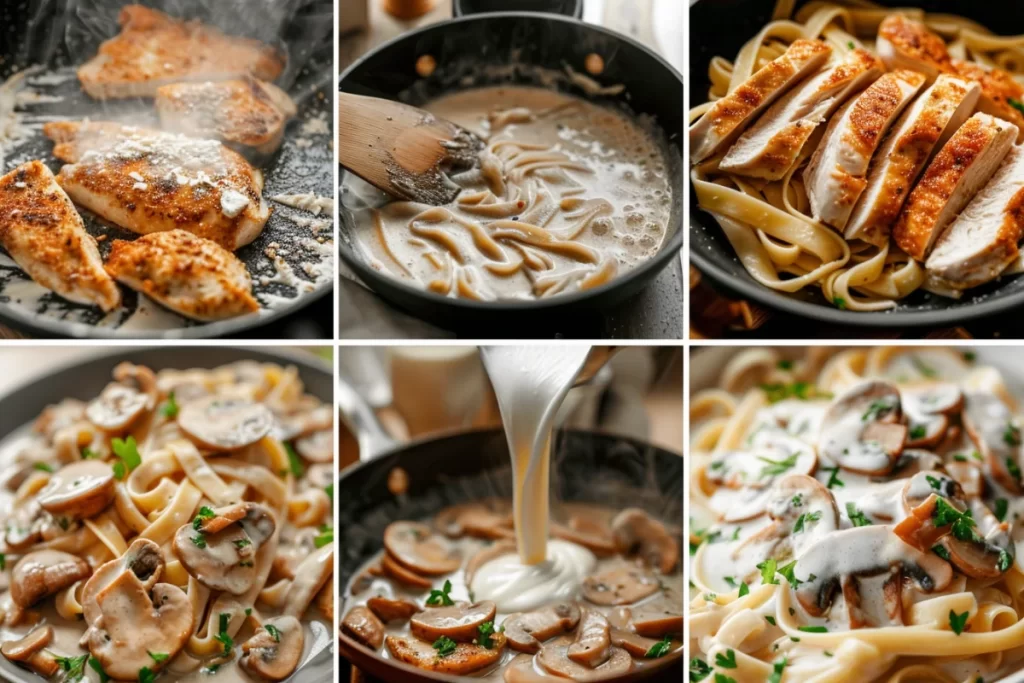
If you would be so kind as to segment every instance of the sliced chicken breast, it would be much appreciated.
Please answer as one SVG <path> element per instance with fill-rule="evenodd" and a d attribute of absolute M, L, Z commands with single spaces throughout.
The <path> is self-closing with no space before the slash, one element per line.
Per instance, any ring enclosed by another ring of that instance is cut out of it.
<path fill-rule="evenodd" d="M 95 99 L 152 97 L 161 85 L 185 81 L 233 79 L 250 75 L 263 80 L 272 81 L 282 73 L 285 63 L 277 50 L 256 40 L 226 35 L 217 29 L 195 21 L 185 22 L 141 5 L 127 5 L 120 12 L 118 21 L 122 28 L 120 34 L 102 44 L 97 55 L 78 69 L 78 75 L 84 90 Z"/>
<path fill-rule="evenodd" d="M 866 178 L 872 157 L 890 126 L 925 83 L 925 76 L 915 71 L 899 70 L 884 75 L 840 109 L 830 122 L 803 175 L 812 213 L 815 218 L 842 231 L 867 184 Z"/>
<path fill-rule="evenodd" d="M 280 146 L 288 120 L 297 114 L 296 106 L 287 93 L 276 86 L 253 78 L 217 82 L 185 83 L 163 86 L 157 90 L 155 103 L 163 129 L 195 137 L 218 139 L 244 154 L 251 151 L 261 155 L 273 154 Z"/>
<path fill-rule="evenodd" d="M 926 75 L 929 83 L 933 81 L 942 73 L 952 72 L 951 61 L 946 44 L 941 37 L 934 33 L 922 23 L 898 14 L 891 14 L 880 23 L 877 35 L 876 51 L 889 70 L 906 69 L 917 71 Z"/>
<path fill-rule="evenodd" d="M 846 227 L 845 236 L 848 240 L 858 239 L 881 247 L 888 243 L 892 225 L 897 219 L 903 204 L 934 150 L 940 149 L 972 113 L 981 91 L 980 85 L 947 75 L 941 75 L 929 89 L 911 105 L 897 123 L 876 156 L 869 174 L 866 188 Z"/>
<path fill-rule="evenodd" d="M 253 296 L 251 279 L 243 263 L 235 256 L 215 243 L 182 230 L 173 230 L 144 236 L 134 241 L 114 240 L 106 266 L 108 273 L 123 284 L 150 297 L 162 305 L 186 317 L 205 322 L 227 319 L 259 311 L 259 304 Z"/>
<path fill-rule="evenodd" d="M 1012 103 L 1016 103 L 1018 107 L 1024 107 L 1024 86 L 1007 71 L 997 68 L 990 68 L 974 62 L 967 62 L 953 59 L 952 65 L 955 72 L 963 78 L 977 82 L 981 87 L 981 96 L 978 106 L 978 110 L 1008 121 L 1017 126 L 1021 130 L 1017 143 L 1024 142 L 1024 113 Z"/>
<path fill-rule="evenodd" d="M 868 52 L 859 49 L 852 52 L 841 62 L 829 66 L 803 83 L 778 101 L 730 148 L 720 164 L 722 170 L 743 175 L 771 180 L 781 179 L 793 166 L 800 152 L 817 127 L 852 95 L 880 77 L 883 71 L 883 64 Z"/>
<path fill-rule="evenodd" d="M 107 220 L 139 234 L 181 229 L 211 240 L 232 251 L 252 241 L 262 230 L 271 212 L 262 197 L 263 175 L 241 156 L 214 140 L 204 140 L 108 122 L 54 122 L 44 125 L 44 133 L 55 141 L 54 156 L 69 163 L 60 170 L 56 180 L 74 201 Z"/>
<path fill-rule="evenodd" d="M 793 42 L 784 54 L 764 66 L 733 91 L 718 101 L 689 129 L 692 163 L 698 163 L 712 156 L 716 151 L 733 142 L 760 113 L 801 80 L 823 67 L 832 52 L 832 48 L 825 43 L 817 40 L 800 39 Z"/>
<path fill-rule="evenodd" d="M 998 277 L 1019 255 L 1018 245 L 1024 235 L 1024 147 L 1015 145 L 1007 155 L 1003 164 L 985 187 L 980 191 L 939 239 L 926 263 L 927 274 L 953 290 L 965 290 L 981 285 Z"/>
<path fill-rule="evenodd" d="M 994 174 L 1013 145 L 1018 133 L 1017 126 L 983 113 L 976 113 L 952 136 L 935 157 L 910 195 L 893 230 L 893 236 L 900 248 L 918 261 L 925 261 L 936 241 L 952 221 Z"/>
<path fill-rule="evenodd" d="M 98 306 L 106 313 L 118 308 L 121 302 L 120 291 L 111 277 L 105 272 L 95 239 L 86 232 L 82 219 L 50 170 L 41 161 L 31 161 L 16 168 L 0 179 L 0 243 L 18 265 L 38 284 L 73 302 Z"/>

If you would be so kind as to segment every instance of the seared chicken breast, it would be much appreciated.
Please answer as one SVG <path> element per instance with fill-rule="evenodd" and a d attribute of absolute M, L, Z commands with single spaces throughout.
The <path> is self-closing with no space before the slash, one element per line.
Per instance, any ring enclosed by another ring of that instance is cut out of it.
<path fill-rule="evenodd" d="M 890 126 L 925 83 L 925 76 L 915 71 L 898 70 L 884 75 L 845 105 L 830 122 L 822 139 L 804 172 L 804 181 L 813 217 L 842 231 L 867 184 L 866 177 L 872 157 Z"/>
<path fill-rule="evenodd" d="M 893 236 L 901 249 L 918 261 L 925 261 L 936 241 L 952 221 L 994 174 L 1013 145 L 1018 133 L 1017 127 L 1012 124 L 982 113 L 976 113 L 952 136 L 935 157 L 910 195 L 893 230 Z"/>
<path fill-rule="evenodd" d="M 69 163 L 60 170 L 56 180 L 74 201 L 107 220 L 139 234 L 183 229 L 233 250 L 251 242 L 262 230 L 271 212 L 262 197 L 263 176 L 240 155 L 214 140 L 205 140 L 107 122 L 54 122 L 44 125 L 44 133 L 56 142 L 54 153 L 58 158 Z"/>
<path fill-rule="evenodd" d="M 252 283 L 243 263 L 233 254 L 211 241 L 182 230 L 173 230 L 144 236 L 134 241 L 114 240 L 106 266 L 108 273 L 123 284 L 150 297 L 162 305 L 186 317 L 204 322 L 221 320 L 259 311 L 259 304 L 251 293 Z"/>
<path fill-rule="evenodd" d="M 95 239 L 86 232 L 81 217 L 66 194 L 57 183 L 51 171 L 41 161 L 31 161 L 16 168 L 0 179 L 0 243 L 20 267 L 37 283 L 70 301 L 99 306 L 105 313 L 118 308 L 122 299 L 117 285 L 105 271 Z"/>
<path fill-rule="evenodd" d="M 922 23 L 898 14 L 891 14 L 881 22 L 878 29 L 876 45 L 877 52 L 888 69 L 909 69 L 925 74 L 931 83 L 942 73 L 948 73 L 952 71 L 951 59 L 945 43 L 941 37 L 935 34 Z"/>
<path fill-rule="evenodd" d="M 280 75 L 284 67 L 283 59 L 277 50 L 256 40 L 226 35 L 217 29 L 195 21 L 185 22 L 141 5 L 127 5 L 121 10 L 118 21 L 122 28 L 120 34 L 102 44 L 96 56 L 79 68 L 78 75 L 84 90 L 91 96 L 98 99 L 153 97 L 160 86 L 183 81 L 232 79 L 250 75 L 263 80 L 272 81 Z"/>
<path fill-rule="evenodd" d="M 1024 147 L 1015 146 L 1007 155 L 1003 164 L 989 182 L 974 198 L 938 240 L 926 264 L 928 275 L 951 289 L 962 290 L 978 286 L 997 278 L 1019 255 L 1018 245 L 1024 234 Z"/>
<path fill-rule="evenodd" d="M 846 226 L 845 237 L 850 240 L 857 239 L 879 246 L 888 244 L 892 225 L 897 219 L 904 202 L 934 151 L 942 147 L 953 133 L 962 126 L 972 113 L 981 91 L 980 85 L 947 75 L 941 75 L 930 88 L 909 107 L 897 123 L 876 156 L 869 174 L 866 188 Z"/>
<path fill-rule="evenodd" d="M 275 85 L 250 78 L 217 82 L 183 83 L 163 86 L 157 90 L 155 103 L 163 129 L 196 137 L 218 139 L 244 154 L 250 150 L 262 155 L 272 154 L 280 147 L 287 121 L 298 113 L 295 104 L 287 94 Z"/>
<path fill-rule="evenodd" d="M 773 102 L 807 76 L 821 68 L 832 53 L 832 48 L 825 43 L 817 40 L 798 39 L 791 44 L 784 54 L 765 65 L 732 92 L 717 101 L 690 129 L 691 158 L 695 164 L 713 155 L 716 151 L 733 142 L 753 120 Z"/>
<path fill-rule="evenodd" d="M 858 49 L 850 53 L 843 61 L 829 66 L 811 77 L 771 106 L 751 128 L 745 132 L 729 150 L 720 164 L 721 170 L 742 175 L 773 180 L 781 179 L 794 166 L 802 149 L 817 127 L 852 95 L 877 79 L 883 73 L 883 65 L 878 59 L 866 51 Z"/>
<path fill-rule="evenodd" d="M 955 73 L 963 78 L 977 82 L 981 87 L 981 95 L 978 105 L 978 110 L 1008 121 L 1017 126 L 1021 132 L 1017 142 L 1024 142 L 1024 114 L 1011 103 L 1015 102 L 1021 106 L 1024 101 L 1024 86 L 1007 71 L 997 68 L 990 68 L 974 62 L 967 62 L 953 59 L 952 63 Z"/>

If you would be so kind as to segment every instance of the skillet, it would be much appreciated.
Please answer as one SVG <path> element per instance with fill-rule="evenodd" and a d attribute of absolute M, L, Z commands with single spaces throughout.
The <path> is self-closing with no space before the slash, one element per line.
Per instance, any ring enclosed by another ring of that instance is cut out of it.
<path fill-rule="evenodd" d="M 708 214 L 698 209 L 695 193 L 691 189 L 690 256 L 692 264 L 725 290 L 784 312 L 830 323 L 862 327 L 874 327 L 958 325 L 966 321 L 1006 312 L 1024 304 L 1024 277 L 1015 276 L 969 291 L 958 301 L 917 291 L 888 312 L 858 312 L 841 310 L 826 302 L 820 292 L 809 288 L 795 294 L 788 294 L 769 289 L 756 282 L 740 264 L 717 222 Z M 691 107 L 705 102 L 709 84 L 706 70 L 713 56 L 720 55 L 730 59 L 770 20 L 775 0 L 695 0 L 690 7 L 690 59 Z M 965 0 L 919 0 L 910 4 L 893 0 L 880 0 L 880 4 L 893 7 L 915 6 L 931 12 L 955 14 L 972 19 L 1000 34 L 1024 33 L 1024 15 L 1006 11 L 1006 5 Z"/>
<path fill-rule="evenodd" d="M 342 472 L 337 489 L 339 507 L 336 526 L 341 617 L 347 612 L 346 595 L 357 570 L 382 548 L 385 526 L 394 521 L 420 519 L 437 513 L 447 505 L 496 495 L 511 499 L 513 479 L 504 431 L 492 429 L 447 434 L 398 445 L 387 436 L 364 401 L 343 383 L 337 390 L 344 418 L 359 440 L 361 453 L 378 454 Z M 564 430 L 556 433 L 552 453 L 551 482 L 554 500 L 598 503 L 615 508 L 640 507 L 662 520 L 683 522 L 683 459 L 677 454 L 639 441 L 594 431 Z M 475 681 L 472 677 L 452 677 L 429 672 L 369 652 L 345 634 L 339 634 L 341 680 L 346 680 L 345 669 L 348 662 L 376 678 L 393 683 L 432 681 Z M 658 681 L 682 681 L 682 650 L 653 666 L 608 681 L 620 683 L 658 676 Z M 397 497 L 388 491 L 388 474 L 398 466 L 408 474 L 409 490 Z"/>
<path fill-rule="evenodd" d="M 122 361 L 145 365 L 155 370 L 167 368 L 212 368 L 244 359 L 296 366 L 307 392 L 328 403 L 333 401 L 333 368 L 309 354 L 277 350 L 246 349 L 225 347 L 200 347 L 192 346 L 139 349 L 123 348 L 55 369 L 20 386 L 12 389 L 0 397 L 0 445 L 15 431 L 33 421 L 44 408 L 65 398 L 88 400 L 96 396 L 109 382 L 113 368 Z M 306 683 L 331 683 L 333 670 L 332 635 L 329 629 L 320 634 L 306 663 L 288 680 Z M 42 683 L 45 679 L 16 666 L 0 656 L 0 679 L 16 683 Z"/>
<path fill-rule="evenodd" d="M 527 12 L 498 12 L 466 16 L 408 32 L 361 57 L 342 74 L 339 89 L 344 92 L 405 101 L 416 105 L 457 89 L 461 76 L 473 76 L 475 87 L 501 83 L 536 84 L 541 76 L 537 67 L 562 73 L 566 64 L 582 74 L 584 58 L 592 52 L 603 56 L 606 67 L 599 79 L 603 85 L 622 83 L 627 87 L 623 96 L 596 98 L 597 103 L 626 108 L 636 114 L 652 115 L 667 137 L 670 149 L 682 156 L 683 93 L 682 76 L 653 51 L 624 35 L 565 16 Z M 677 189 L 665 243 L 655 257 L 599 288 L 532 301 L 510 301 L 482 302 L 449 298 L 405 284 L 367 265 L 353 239 L 352 197 L 344 189 L 346 170 L 340 170 L 341 193 L 339 231 L 339 249 L 342 260 L 373 290 L 394 305 L 428 321 L 450 329 L 486 326 L 492 336 L 530 336 L 529 329 L 540 329 L 579 311 L 606 311 L 643 289 L 675 258 L 683 243 L 682 218 L 682 170 L 669 161 Z M 440 66 L 428 79 L 421 79 L 414 70 L 418 56 L 432 54 Z M 487 78 L 481 66 L 519 64 L 511 76 Z M 557 88 L 571 94 L 584 94 L 565 77 L 557 82 Z"/>
<path fill-rule="evenodd" d="M 260 314 L 205 324 L 184 320 L 156 306 L 160 322 L 144 327 L 133 322 L 118 329 L 136 308 L 139 295 L 123 287 L 123 309 L 108 318 L 97 307 L 73 304 L 49 292 L 37 298 L 38 287 L 0 249 L 0 320 L 35 337 L 151 337 L 196 338 L 243 334 L 289 316 L 332 291 L 334 279 L 333 249 L 328 244 L 315 251 L 302 243 L 313 236 L 309 228 L 296 225 L 288 216 L 326 222 L 322 235 L 333 234 L 329 212 L 318 216 L 270 201 L 270 196 L 309 193 L 333 198 L 332 167 L 333 153 L 329 135 L 304 133 L 303 123 L 320 116 L 331 129 L 330 83 L 333 78 L 333 3 L 329 0 L 285 0 L 262 12 L 243 11 L 252 6 L 243 0 L 142 0 L 145 4 L 179 17 L 195 17 L 223 28 L 227 33 L 257 37 L 287 54 L 287 68 L 277 82 L 296 102 L 300 113 L 289 123 L 280 152 L 255 164 L 262 169 L 265 179 L 264 195 L 273 211 L 263 233 L 252 243 L 235 252 L 252 276 L 254 293 L 264 306 Z M 83 93 L 74 74 L 75 67 L 93 56 L 102 41 L 118 33 L 117 11 L 127 0 L 14 0 L 4 4 L 0 32 L 0 86 L 11 76 L 34 66 L 38 71 L 29 72 L 27 91 L 43 96 L 44 102 L 20 107 L 28 130 L 14 140 L 0 140 L 0 172 L 7 172 L 23 161 L 39 158 L 56 173 L 61 164 L 52 155 L 53 143 L 42 134 L 41 124 L 47 117 L 100 119 L 133 116 L 141 122 L 157 123 L 151 100 L 136 99 L 96 102 Z M 113 239 L 136 239 L 135 233 L 109 226 L 82 208 L 86 229 L 95 236 L 109 236 L 98 245 L 105 256 Z M 276 242 L 299 282 L 289 284 L 275 277 L 275 268 L 263 251 Z M 310 277 L 303 269 L 303 263 L 319 263 L 320 277 Z M 261 284 L 261 275 L 277 281 Z M 153 329 L 161 323 L 174 329 Z"/>

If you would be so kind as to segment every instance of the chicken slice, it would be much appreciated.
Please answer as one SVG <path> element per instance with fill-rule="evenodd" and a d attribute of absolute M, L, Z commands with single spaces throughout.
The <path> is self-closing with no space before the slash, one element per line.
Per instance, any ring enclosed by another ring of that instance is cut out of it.
<path fill-rule="evenodd" d="M 1024 107 L 1024 86 L 1007 71 L 997 68 L 990 68 L 974 62 L 967 62 L 954 59 L 952 62 L 953 70 L 962 77 L 979 83 L 981 87 L 981 97 L 978 104 L 978 110 L 1013 123 L 1020 129 L 1018 143 L 1024 142 L 1024 113 L 1017 107 Z"/>
<path fill-rule="evenodd" d="M 754 119 L 771 104 L 808 75 L 820 69 L 832 53 L 832 47 L 818 40 L 798 39 L 791 44 L 784 54 L 764 66 L 730 93 L 718 101 L 690 128 L 691 156 L 693 163 L 698 163 L 711 156 L 719 149 L 733 142 Z"/>
<path fill-rule="evenodd" d="M 881 22 L 878 29 L 876 45 L 877 52 L 888 69 L 909 69 L 925 74 L 930 84 L 942 73 L 948 73 L 952 71 L 951 59 L 945 43 L 941 37 L 934 33 L 922 23 L 898 14 L 891 14 Z"/>
<path fill-rule="evenodd" d="M 163 86 L 157 90 L 155 103 L 163 129 L 196 137 L 218 139 L 241 152 L 252 150 L 261 155 L 273 154 L 280 147 L 287 121 L 297 114 L 296 106 L 287 94 L 275 85 L 251 78 L 219 82 L 183 83 Z"/>
<path fill-rule="evenodd" d="M 1003 164 L 985 187 L 980 191 L 939 239 L 926 263 L 926 268 L 929 275 L 951 289 L 962 290 L 975 287 L 995 279 L 1019 256 L 1018 245 L 1024 233 L 1024 147 L 1014 146 L 1007 155 Z"/>
<path fill-rule="evenodd" d="M 936 240 L 950 223 L 994 174 L 1014 143 L 1018 133 L 1017 127 L 1012 124 L 978 112 L 968 120 L 949 140 L 930 163 L 920 181 L 911 193 L 893 230 L 893 237 L 903 251 L 919 261 L 925 261 Z"/>
<path fill-rule="evenodd" d="M 102 44 L 96 56 L 78 69 L 78 76 L 84 90 L 95 99 L 153 97 L 160 86 L 183 81 L 225 80 L 249 75 L 268 81 L 276 79 L 283 72 L 284 62 L 277 50 L 256 40 L 226 35 L 219 30 L 196 21 L 185 22 L 141 5 L 127 5 L 120 12 L 118 21 L 122 28 L 120 34 Z"/>
<path fill-rule="evenodd" d="M 205 140 L 107 122 L 52 122 L 44 126 L 44 133 L 56 142 L 54 153 L 59 159 L 69 162 L 58 174 L 57 180 L 75 202 L 113 223 L 140 234 L 183 229 L 233 250 L 251 242 L 262 231 L 271 211 L 262 198 L 263 176 L 240 155 L 214 140 Z"/>
<path fill-rule="evenodd" d="M 77 303 L 98 305 L 105 313 L 120 307 L 121 296 L 117 285 L 105 271 L 95 239 L 86 232 L 82 219 L 48 167 L 38 160 L 19 166 L 0 179 L 0 243 L 13 259 L 34 281 L 64 298 Z"/>
<path fill-rule="evenodd" d="M 260 305 L 251 292 L 252 283 L 243 263 L 233 254 L 211 241 L 182 230 L 173 230 L 144 236 L 134 241 L 114 240 L 106 266 L 107 272 L 118 281 L 186 317 L 205 322 L 231 318 L 259 311 Z"/>
<path fill-rule="evenodd" d="M 980 94 L 980 85 L 942 74 L 929 89 L 911 105 L 900 119 L 876 156 L 868 177 L 867 186 L 846 227 L 845 236 L 848 240 L 858 239 L 880 247 L 888 243 L 892 225 L 898 217 L 905 200 L 935 149 L 940 149 L 953 134 L 971 115 Z"/>
<path fill-rule="evenodd" d="M 843 61 L 829 66 L 810 78 L 770 107 L 766 113 L 731 147 L 720 164 L 721 170 L 748 176 L 774 180 L 781 179 L 796 162 L 801 150 L 819 125 L 824 121 L 853 94 L 881 76 L 883 69 L 882 63 L 868 52 L 859 49 L 850 53 Z"/>
<path fill-rule="evenodd" d="M 803 174 L 812 214 L 816 219 L 842 231 L 867 184 L 866 178 L 872 157 L 890 126 L 925 83 L 925 76 L 913 71 L 899 70 L 884 75 L 845 105 L 830 122 L 823 137 Z"/>

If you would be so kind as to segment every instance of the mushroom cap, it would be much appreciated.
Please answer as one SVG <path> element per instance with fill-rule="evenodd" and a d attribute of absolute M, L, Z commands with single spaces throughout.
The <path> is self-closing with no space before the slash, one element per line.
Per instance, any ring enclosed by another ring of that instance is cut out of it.
<path fill-rule="evenodd" d="M 594 669 L 580 664 L 569 658 L 568 650 L 574 641 L 569 637 L 561 637 L 544 645 L 537 656 L 537 661 L 542 668 L 552 674 L 576 681 L 593 681 L 623 674 L 633 669 L 633 660 L 625 650 L 615 647 L 609 648 L 609 655 L 606 661 Z"/>
<path fill-rule="evenodd" d="M 458 603 L 452 606 L 438 607 L 429 607 L 410 618 L 410 629 L 414 635 L 426 641 L 433 642 L 443 636 L 462 642 L 471 642 L 479 636 L 478 627 L 488 621 L 493 622 L 496 611 L 495 603 L 487 600 L 476 604 Z"/>
<path fill-rule="evenodd" d="M 431 580 L 407 569 L 392 558 L 390 554 L 385 553 L 381 560 L 381 568 L 383 573 L 387 576 L 402 584 L 416 589 L 425 590 L 429 589 L 433 586 Z"/>
<path fill-rule="evenodd" d="M 435 534 L 428 525 L 407 521 L 399 521 L 389 524 L 384 533 L 384 546 L 392 558 L 412 571 L 429 576 L 443 575 L 461 568 L 462 559 L 456 550 L 444 539 Z"/>
<path fill-rule="evenodd" d="M 199 530 L 195 529 L 192 522 L 182 525 L 175 534 L 173 541 L 174 553 L 191 576 L 208 588 L 238 595 L 245 593 L 251 588 L 256 577 L 255 557 L 260 548 L 274 532 L 277 524 L 272 512 L 265 506 L 249 502 L 244 502 L 216 511 L 216 516 L 203 521 Z"/>
<path fill-rule="evenodd" d="M 178 424 L 186 435 L 201 446 L 216 451 L 227 451 L 236 450 L 253 444 L 269 434 L 274 425 L 274 417 L 268 406 L 241 398 L 228 398 L 217 396 L 210 396 L 195 400 L 182 407 L 178 416 Z"/>
<path fill-rule="evenodd" d="M 511 614 L 501 623 L 510 647 L 520 652 L 535 653 L 540 649 L 541 643 L 555 636 L 575 629 L 581 618 L 581 610 L 575 602 L 558 602 L 530 612 Z"/>
<path fill-rule="evenodd" d="M 54 594 L 80 580 L 87 578 L 93 570 L 85 560 L 65 552 L 54 550 L 40 550 L 28 554 L 21 558 L 12 570 L 10 589 L 11 597 L 15 604 L 23 608 L 31 606 L 46 597 Z"/>
<path fill-rule="evenodd" d="M 384 642 L 385 633 L 383 623 L 371 610 L 363 606 L 356 606 L 349 610 L 343 619 L 341 625 L 341 631 L 366 647 L 374 651 L 378 650 Z"/>
<path fill-rule="evenodd" d="M 53 515 L 74 520 L 87 519 L 100 513 L 113 501 L 115 493 L 115 481 L 111 467 L 107 463 L 97 460 L 83 460 L 68 465 L 53 473 L 48 483 L 37 495 L 40 506 Z"/>
<path fill-rule="evenodd" d="M 106 432 L 115 433 L 120 433 L 128 430 L 136 420 L 146 412 L 154 407 L 152 397 L 132 387 L 117 383 L 111 383 L 103 390 L 99 396 L 88 404 L 86 408 L 86 417 L 93 424 Z"/>
<path fill-rule="evenodd" d="M 27 661 L 31 656 L 51 643 L 55 634 L 52 626 L 47 625 L 35 629 L 20 639 L 5 641 L 0 647 L 0 654 L 12 661 L 21 662 Z"/>
<path fill-rule="evenodd" d="M 671 573 L 679 560 L 680 546 L 661 522 L 654 519 L 641 509 L 635 508 L 627 508 L 618 514 L 613 521 L 611 527 L 614 542 L 618 550 L 626 555 L 636 552 L 649 566 L 658 570 L 665 574 Z"/>
<path fill-rule="evenodd" d="M 504 633 L 497 632 L 491 635 L 492 648 L 486 648 L 481 645 L 466 643 L 457 643 L 455 650 L 450 654 L 441 657 L 431 644 L 414 637 L 387 635 L 384 641 L 391 656 L 398 660 L 426 670 L 455 675 L 466 675 L 493 665 L 501 659 L 506 640 Z"/>
<path fill-rule="evenodd" d="M 156 543 L 148 539 L 136 538 L 123 555 L 102 565 L 84 585 L 81 602 L 86 623 L 94 627 L 103 614 L 97 601 L 97 596 L 124 572 L 132 573 L 139 581 L 145 590 L 151 590 L 156 584 L 162 574 L 165 564 L 161 549 Z"/>
<path fill-rule="evenodd" d="M 675 595 L 665 592 L 651 601 L 647 601 L 638 606 L 628 608 L 628 623 L 631 629 L 641 636 L 655 638 L 660 638 L 667 635 L 683 635 L 683 610 L 682 601 Z"/>
<path fill-rule="evenodd" d="M 895 386 L 884 381 L 870 380 L 855 385 L 834 399 L 823 418 L 819 440 L 819 454 L 846 470 L 869 475 L 885 475 L 892 471 L 905 443 L 907 428 L 900 423 L 902 413 L 900 393 Z"/>
<path fill-rule="evenodd" d="M 911 448 L 934 448 L 943 440 L 950 425 L 950 416 L 958 414 L 963 406 L 963 395 L 958 385 L 947 383 L 929 386 L 920 390 L 905 390 L 902 395 L 902 407 L 908 419 L 909 430 L 907 446 Z"/>
<path fill-rule="evenodd" d="M 583 546 L 598 556 L 606 556 L 613 555 L 617 550 L 610 526 L 604 523 L 598 522 L 579 516 L 573 516 L 567 525 L 551 523 L 550 527 L 552 536 Z"/>
<path fill-rule="evenodd" d="M 466 535 L 484 539 L 514 539 L 512 518 L 509 510 L 503 505 L 504 501 L 497 501 L 493 500 L 458 504 L 444 508 L 434 517 L 434 527 L 450 538 L 456 538 Z"/>
<path fill-rule="evenodd" d="M 636 603 L 660 590 L 660 582 L 654 575 L 644 569 L 628 565 L 621 565 L 584 578 L 582 589 L 584 597 L 591 602 L 600 605 L 619 605 Z"/>
<path fill-rule="evenodd" d="M 243 655 L 239 661 L 240 666 L 251 675 L 270 681 L 280 681 L 289 677 L 297 668 L 303 653 L 304 643 L 304 632 L 301 622 L 293 616 L 282 616 L 268 620 L 249 640 L 242 644 Z"/>
<path fill-rule="evenodd" d="M 566 656 L 573 661 L 592 669 L 598 667 L 607 661 L 611 653 L 610 626 L 606 617 L 601 613 L 588 608 L 584 613 L 576 633 L 576 639 L 567 647 Z"/>
<path fill-rule="evenodd" d="M 422 611 L 422 607 L 415 603 L 404 599 L 391 599 L 379 596 L 375 596 L 367 599 L 367 607 L 379 618 L 384 622 L 397 621 L 407 621 L 416 613 Z"/>
<path fill-rule="evenodd" d="M 335 450 L 335 444 L 332 430 L 320 430 L 295 440 L 295 448 L 299 455 L 310 462 L 319 463 L 332 463 Z"/>

